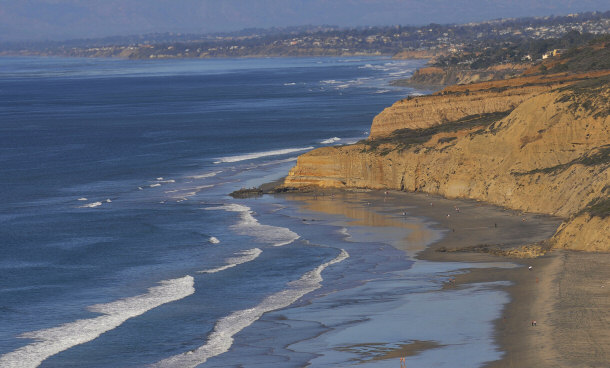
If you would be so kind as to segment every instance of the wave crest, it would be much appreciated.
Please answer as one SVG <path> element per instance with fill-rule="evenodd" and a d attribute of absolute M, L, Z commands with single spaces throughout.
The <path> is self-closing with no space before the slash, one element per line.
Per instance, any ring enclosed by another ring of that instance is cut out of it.
<path fill-rule="evenodd" d="M 255 159 L 264 157 L 282 155 L 297 152 L 311 150 L 315 148 L 311 145 L 310 147 L 294 148 L 275 150 L 259 152 L 245 154 L 241 155 L 221 157 L 216 161 L 214 162 L 215 164 L 224 163 L 229 163 L 242 161 Z"/>
<path fill-rule="evenodd" d="M 287 228 L 260 224 L 252 215 L 252 211 L 249 207 L 237 204 L 222 205 L 224 206 L 206 208 L 209 210 L 223 210 L 231 212 L 238 212 L 240 215 L 240 222 L 230 227 L 239 234 L 244 235 L 252 236 L 262 243 L 269 243 L 274 246 L 282 246 L 291 243 L 301 237 L 296 233 Z"/>
<path fill-rule="evenodd" d="M 214 273 L 222 271 L 236 266 L 245 263 L 249 262 L 257 258 L 262 253 L 262 249 L 256 248 L 247 250 L 236 253 L 237 257 L 233 257 L 226 259 L 227 264 L 223 266 L 211 269 L 200 271 L 197 273 Z"/>
<path fill-rule="evenodd" d="M 31 332 L 23 333 L 20 338 L 36 340 L 34 342 L 0 357 L 0 367 L 35 367 L 39 365 L 46 359 L 72 347 L 95 339 L 102 334 L 119 326 L 128 319 L 141 315 L 148 311 L 161 305 L 181 299 L 195 293 L 193 276 L 186 276 L 181 278 L 161 281 L 159 286 L 148 288 L 148 293 L 103 304 L 99 304 L 88 307 L 90 311 L 103 314 L 94 318 L 78 320 L 55 327 Z"/>
<path fill-rule="evenodd" d="M 287 289 L 266 297 L 260 304 L 252 308 L 236 311 L 229 315 L 218 320 L 212 332 L 208 338 L 206 344 L 194 350 L 171 357 L 157 363 L 152 367 L 195 367 L 206 362 L 210 358 L 227 352 L 233 344 L 233 336 L 256 321 L 265 313 L 287 307 L 305 295 L 321 287 L 322 273 L 328 266 L 338 263 L 348 258 L 349 254 L 343 248 L 339 255 L 332 260 L 324 263 L 303 275 L 300 279 L 290 282 Z"/>

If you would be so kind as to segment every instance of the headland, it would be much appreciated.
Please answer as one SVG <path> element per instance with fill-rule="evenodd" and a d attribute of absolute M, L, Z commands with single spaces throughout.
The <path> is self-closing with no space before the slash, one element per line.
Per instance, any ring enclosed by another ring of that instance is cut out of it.
<path fill-rule="evenodd" d="M 374 119 L 369 138 L 353 145 L 321 148 L 301 155 L 279 191 L 374 190 L 393 193 L 412 192 L 458 200 L 453 206 L 464 209 L 472 200 L 499 206 L 518 213 L 521 220 L 503 236 L 495 231 L 485 235 L 477 231 L 464 232 L 488 218 L 482 213 L 456 226 L 451 207 L 440 211 L 418 206 L 419 214 L 441 224 L 446 229 L 459 229 L 419 253 L 418 257 L 429 260 L 472 262 L 505 259 L 528 267 L 513 269 L 477 269 L 456 278 L 456 284 L 500 280 L 512 282 L 507 288 L 512 298 L 496 324 L 496 338 L 505 354 L 501 360 L 488 363 L 489 367 L 584 367 L 603 366 L 610 362 L 610 339 L 608 282 L 610 265 L 610 109 L 610 67 L 584 61 L 608 59 L 610 40 L 602 38 L 530 66 L 516 77 L 449 86 L 431 95 L 406 98 L 386 109 Z M 528 238 L 525 224 L 541 214 L 559 219 L 550 229 L 535 228 Z"/>

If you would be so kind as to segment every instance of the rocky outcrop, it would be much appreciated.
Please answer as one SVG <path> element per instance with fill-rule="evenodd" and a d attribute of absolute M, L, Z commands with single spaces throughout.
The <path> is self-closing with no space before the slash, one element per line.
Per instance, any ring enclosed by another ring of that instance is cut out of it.
<path fill-rule="evenodd" d="M 550 91 L 518 95 L 524 102 L 509 102 L 519 104 L 508 116 L 492 123 L 460 129 L 437 129 L 424 142 L 408 143 L 399 135 L 389 135 L 398 124 L 418 127 L 417 123 L 405 122 L 405 115 L 420 121 L 436 121 L 427 117 L 442 109 L 427 101 L 440 101 L 444 96 L 438 95 L 407 102 L 416 109 L 422 108 L 429 113 L 413 112 L 403 108 L 407 101 L 396 104 L 376 118 L 377 129 L 370 136 L 387 135 L 378 145 L 375 140 L 350 146 L 321 148 L 300 156 L 296 167 L 291 170 L 285 181 L 286 186 L 356 187 L 428 192 L 454 198 L 471 198 L 518 210 L 556 215 L 568 219 L 553 239 L 555 247 L 589 250 L 610 250 L 609 216 L 597 214 L 587 215 L 587 205 L 608 197 L 610 178 L 610 124 L 609 111 L 610 91 L 608 77 Z M 463 106 L 454 101 L 454 115 L 443 115 L 449 119 L 479 111 L 489 102 L 508 107 L 510 95 L 492 93 L 489 98 L 478 104 L 467 95 Z M 475 105 L 470 109 L 465 108 L 469 104 Z"/>
<path fill-rule="evenodd" d="M 505 64 L 483 69 L 473 69 L 453 67 L 436 67 L 432 66 L 419 69 L 409 79 L 399 79 L 392 82 L 392 85 L 437 90 L 449 85 L 477 83 L 482 81 L 501 80 L 516 76 L 524 71 L 529 66 L 518 64 Z"/>

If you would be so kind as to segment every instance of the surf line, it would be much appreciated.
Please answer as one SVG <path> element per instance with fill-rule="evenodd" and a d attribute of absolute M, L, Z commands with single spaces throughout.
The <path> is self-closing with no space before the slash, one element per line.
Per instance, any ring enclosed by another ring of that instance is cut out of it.
<path fill-rule="evenodd" d="M 197 273 L 214 273 L 222 271 L 253 260 L 257 258 L 262 252 L 262 250 L 258 248 L 254 248 L 236 253 L 237 257 L 233 257 L 226 259 L 227 264 L 223 266 L 211 269 L 200 271 Z"/>
<path fill-rule="evenodd" d="M 300 236 L 287 228 L 260 224 L 256 218 L 254 218 L 253 213 L 250 207 L 237 204 L 229 204 L 225 205 L 206 208 L 206 210 L 222 210 L 230 212 L 237 212 L 240 216 L 240 222 L 235 225 L 231 225 L 230 228 L 241 235 L 253 236 L 258 241 L 264 243 L 270 243 L 274 246 L 281 246 L 289 244 L 300 238 Z"/>
<path fill-rule="evenodd" d="M 161 281 L 160 285 L 149 288 L 147 293 L 114 301 L 109 303 L 93 305 L 86 308 L 92 312 L 100 313 L 100 316 L 94 318 L 77 320 L 59 326 L 21 334 L 19 338 L 34 339 L 34 342 L 0 357 L 0 367 L 11 368 L 27 368 L 39 366 L 43 361 L 52 356 L 75 346 L 94 340 L 102 334 L 119 326 L 128 319 L 141 315 L 148 311 L 161 305 L 181 299 L 194 293 L 194 279 L 191 275 L 180 278 Z"/>
<path fill-rule="evenodd" d="M 256 321 L 265 313 L 287 307 L 303 296 L 321 287 L 322 273 L 327 267 L 347 259 L 350 255 L 342 248 L 340 254 L 332 260 L 322 264 L 305 274 L 299 279 L 288 283 L 286 289 L 267 297 L 258 305 L 252 308 L 236 311 L 229 315 L 218 320 L 213 330 L 208 337 L 206 344 L 191 351 L 173 356 L 156 363 L 151 367 L 160 368 L 172 368 L 195 367 L 206 362 L 210 358 L 227 352 L 233 344 L 233 336 Z"/>
<path fill-rule="evenodd" d="M 226 163 L 230 163 L 243 161 L 255 159 L 264 157 L 273 156 L 283 155 L 296 152 L 311 150 L 315 148 L 312 146 L 307 147 L 293 148 L 275 150 L 260 152 L 249 153 L 241 155 L 221 157 L 214 161 L 214 164 Z"/>

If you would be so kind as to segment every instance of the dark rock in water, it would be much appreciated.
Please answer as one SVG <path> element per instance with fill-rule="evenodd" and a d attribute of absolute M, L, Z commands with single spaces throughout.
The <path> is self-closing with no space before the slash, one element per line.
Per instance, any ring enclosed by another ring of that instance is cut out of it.
<path fill-rule="evenodd" d="M 263 190 L 259 188 L 243 188 L 238 190 L 231 193 L 229 194 L 234 198 L 245 198 L 258 197 L 263 195 Z"/>

